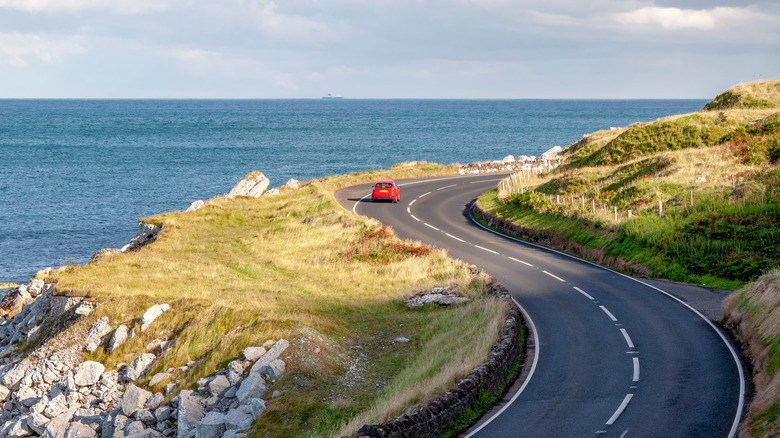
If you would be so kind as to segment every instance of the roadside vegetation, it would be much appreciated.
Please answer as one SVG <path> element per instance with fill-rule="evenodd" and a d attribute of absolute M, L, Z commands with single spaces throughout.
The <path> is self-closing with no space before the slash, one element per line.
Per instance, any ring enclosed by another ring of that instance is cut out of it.
<path fill-rule="evenodd" d="M 355 432 L 363 423 L 377 423 L 445 391 L 485 359 L 503 323 L 506 304 L 485 294 L 485 276 L 474 276 L 469 267 L 419 243 L 398 240 L 392 230 L 371 219 L 354 216 L 339 206 L 332 194 L 339 188 L 382 178 L 399 178 L 453 173 L 455 168 L 420 162 L 413 165 L 398 165 L 385 171 L 360 172 L 302 183 L 298 190 L 283 189 L 280 195 L 257 198 L 213 199 L 195 212 L 173 212 L 142 219 L 163 227 L 156 240 L 137 251 L 104 257 L 100 262 L 62 269 L 51 274 L 58 294 L 85 296 L 102 303 L 89 320 L 108 315 L 112 324 L 137 321 L 145 309 L 156 303 L 168 302 L 173 308 L 155 321 L 155 328 L 129 340 L 110 356 L 101 348 L 89 358 L 112 368 L 121 362 L 129 363 L 152 340 L 163 334 L 175 341 L 140 383 L 146 385 L 152 375 L 200 359 L 186 374 L 175 371 L 170 380 L 181 380 L 179 388 L 193 388 L 200 378 L 226 366 L 243 348 L 284 337 L 292 342 L 284 357 L 288 372 L 272 387 L 280 391 L 257 421 L 249 436 L 297 437 L 302 436 L 337 436 Z M 405 307 L 402 295 L 455 283 L 471 300 L 463 305 L 445 308 L 430 304 L 418 310 Z M 397 337 L 409 338 L 409 342 L 394 342 Z M 166 381 L 151 390 L 161 390 Z"/>
<path fill-rule="evenodd" d="M 497 189 L 482 196 L 478 204 L 483 210 L 518 224 L 529 238 L 551 243 L 560 249 L 575 248 L 578 255 L 636 274 L 733 290 L 780 265 L 780 80 L 740 85 L 722 94 L 698 113 L 668 117 L 649 123 L 636 123 L 627 127 L 594 133 L 571 145 L 563 152 L 564 163 L 551 173 L 510 177 L 501 182 Z"/>

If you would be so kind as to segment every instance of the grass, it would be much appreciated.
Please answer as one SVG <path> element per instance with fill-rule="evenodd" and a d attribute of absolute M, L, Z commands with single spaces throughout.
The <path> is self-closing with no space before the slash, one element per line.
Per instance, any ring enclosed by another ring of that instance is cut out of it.
<path fill-rule="evenodd" d="M 250 436 L 322 436 L 353 432 L 365 422 L 377 422 L 447 389 L 485 359 L 503 321 L 505 304 L 485 295 L 482 278 L 473 278 L 465 265 L 418 243 L 399 241 L 390 230 L 370 218 L 352 216 L 337 204 L 333 195 L 337 188 L 385 177 L 395 178 L 452 173 L 451 167 L 425 163 L 395 166 L 391 169 L 330 177 L 302 184 L 299 190 L 284 190 L 278 197 L 214 199 L 194 213 L 173 212 L 142 219 L 163 226 L 155 242 L 134 252 L 109 256 L 99 263 L 63 269 L 51 274 L 58 294 L 85 296 L 102 303 L 90 318 L 108 316 L 113 326 L 123 322 L 136 327 L 144 310 L 153 304 L 167 302 L 174 309 L 158 318 L 151 329 L 131 339 L 110 355 L 101 348 L 89 358 L 102 362 L 110 369 L 120 362 L 128 363 L 154 339 L 162 337 L 175 340 L 140 383 L 146 385 L 153 374 L 198 359 L 198 364 L 187 373 L 173 372 L 180 388 L 192 388 L 196 380 L 226 366 L 244 347 L 286 337 L 293 344 L 286 353 L 288 373 L 275 385 L 283 394 L 272 401 Z M 456 282 L 472 301 L 453 308 L 408 309 L 401 300 L 402 295 Z M 411 339 L 408 344 L 391 342 L 400 335 Z"/>

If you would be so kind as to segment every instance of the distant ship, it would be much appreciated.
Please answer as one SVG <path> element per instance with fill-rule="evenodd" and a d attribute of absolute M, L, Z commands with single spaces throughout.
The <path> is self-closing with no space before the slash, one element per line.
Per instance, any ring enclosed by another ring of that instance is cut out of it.
<path fill-rule="evenodd" d="M 334 96 L 330 94 L 332 93 L 328 93 L 328 95 L 321 98 L 324 100 L 337 100 L 344 99 L 344 97 L 342 96 Z"/>

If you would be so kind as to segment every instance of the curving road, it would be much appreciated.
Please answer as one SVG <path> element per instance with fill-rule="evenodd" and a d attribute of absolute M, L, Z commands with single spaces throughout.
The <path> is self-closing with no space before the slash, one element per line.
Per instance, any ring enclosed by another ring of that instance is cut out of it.
<path fill-rule="evenodd" d="M 744 409 L 744 377 L 738 354 L 718 329 L 699 313 L 671 295 L 635 279 L 565 255 L 489 232 L 470 220 L 468 212 L 473 199 L 496 185 L 500 175 L 476 175 L 400 181 L 401 203 L 370 203 L 370 185 L 359 185 L 340 190 L 335 196 L 343 206 L 357 214 L 371 216 L 394 228 L 399 237 L 417 240 L 447 250 L 451 256 L 480 266 L 509 289 L 535 329 L 536 347 L 532 370 L 523 383 L 515 385 L 500 406 L 463 435 L 469 437 L 623 437 L 733 437 Z"/>

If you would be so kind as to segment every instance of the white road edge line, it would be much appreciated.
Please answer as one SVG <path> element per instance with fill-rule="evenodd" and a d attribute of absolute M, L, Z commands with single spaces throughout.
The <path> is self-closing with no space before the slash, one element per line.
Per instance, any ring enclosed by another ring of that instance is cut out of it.
<path fill-rule="evenodd" d="M 617 322 L 618 321 L 617 319 L 605 306 L 601 305 L 602 306 L 599 306 L 607 315 L 613 322 Z"/>
<path fill-rule="evenodd" d="M 565 280 L 547 271 L 543 270 L 542 272 L 556 279 L 561 282 L 565 282 Z"/>
<path fill-rule="evenodd" d="M 580 293 L 582 294 L 589 299 L 595 301 L 595 298 L 590 295 L 581 289 L 575 286 L 576 287 L 572 287 Z"/>
<path fill-rule="evenodd" d="M 413 205 L 416 201 L 418 199 L 413 199 L 409 204 L 409 206 Z"/>
<path fill-rule="evenodd" d="M 474 245 L 475 247 L 494 254 L 499 254 L 498 252 L 484 247 L 478 245 Z"/>
<path fill-rule="evenodd" d="M 475 184 L 484 182 L 499 181 L 501 180 L 499 179 L 490 179 L 486 180 L 482 180 L 478 181 L 470 182 L 470 184 Z"/>
<path fill-rule="evenodd" d="M 436 189 L 437 191 L 442 190 L 448 188 L 458 186 L 455 184 L 450 185 L 446 186 Z"/>
<path fill-rule="evenodd" d="M 411 214 L 410 207 L 407 207 L 407 213 Z"/>
<path fill-rule="evenodd" d="M 639 358 L 635 357 L 633 359 L 634 372 L 633 373 L 633 382 L 638 382 L 639 380 L 640 373 L 639 362 Z"/>
<path fill-rule="evenodd" d="M 448 236 L 452 238 L 461 242 L 464 242 L 465 244 L 465 240 L 459 238 L 448 233 L 444 233 Z"/>
<path fill-rule="evenodd" d="M 538 333 L 534 323 L 530 316 L 522 306 L 513 297 L 512 300 L 522 313 L 533 335 L 534 343 L 534 356 L 531 368 L 525 380 L 521 386 L 508 402 L 499 410 L 478 427 L 463 438 L 470 438 L 481 430 L 504 412 L 523 392 L 531 380 L 536 370 L 539 358 L 540 346 Z"/>
<path fill-rule="evenodd" d="M 567 257 L 577 260 L 615 274 L 648 287 L 676 301 L 697 315 L 708 324 L 711 328 L 720 338 L 730 352 L 734 361 L 740 379 L 739 388 L 739 400 L 730 432 L 727 437 L 732 438 L 736 436 L 744 408 L 746 391 L 745 379 L 745 375 L 739 355 L 725 335 L 718 329 L 716 325 L 700 312 L 690 305 L 669 292 L 630 276 L 566 253 L 521 240 L 495 231 L 487 227 L 475 220 L 470 213 L 469 218 L 473 223 L 489 232 L 523 244 L 555 253 Z"/>
<path fill-rule="evenodd" d="M 421 220 L 419 219 L 415 216 L 410 214 L 410 215 L 414 220 L 419 221 Z"/>
<path fill-rule="evenodd" d="M 432 193 L 433 192 L 428 191 L 430 192 L 427 192 L 423 194 L 418 196 L 418 199 L 426 196 Z"/>
<path fill-rule="evenodd" d="M 624 337 L 626 341 L 629 348 L 635 348 L 635 347 L 630 337 L 627 332 L 624 328 L 621 328 L 620 330 Z"/>
<path fill-rule="evenodd" d="M 612 416 L 606 423 L 606 425 L 612 425 L 618 418 L 622 413 L 629 403 L 633 396 L 633 394 L 627 394 L 620 406 L 618 408 Z"/>
<path fill-rule="evenodd" d="M 520 263 L 526 265 L 530 267 L 533 267 L 533 265 L 524 261 L 517 259 L 513 257 L 508 257 L 509 259 Z"/>
<path fill-rule="evenodd" d="M 437 231 L 441 231 L 439 229 L 427 223 L 423 222 L 424 225 L 429 227 Z"/>

